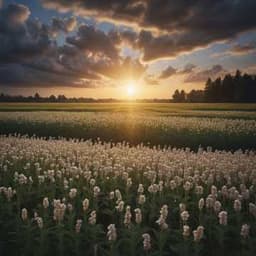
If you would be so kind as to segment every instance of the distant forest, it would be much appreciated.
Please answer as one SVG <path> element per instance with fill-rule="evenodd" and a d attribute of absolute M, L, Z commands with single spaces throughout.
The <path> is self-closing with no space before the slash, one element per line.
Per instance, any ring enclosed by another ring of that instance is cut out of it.
<path fill-rule="evenodd" d="M 204 90 L 191 90 L 188 94 L 183 90 L 180 91 L 178 90 L 175 91 L 172 97 L 172 102 L 213 102 L 211 103 L 220 102 L 256 102 L 256 76 L 254 75 L 242 74 L 238 69 L 234 76 L 227 74 L 222 80 L 220 77 L 215 80 L 207 79 Z"/>
<path fill-rule="evenodd" d="M 227 74 L 222 80 L 220 77 L 215 80 L 207 79 L 204 90 L 196 90 L 194 89 L 187 93 L 183 90 L 176 90 L 172 96 L 172 99 L 138 99 L 133 101 L 138 102 L 195 102 L 208 102 L 212 103 L 225 102 L 256 102 L 256 76 L 254 75 L 242 74 L 238 69 L 234 76 Z M 1 93 L 0 96 L 0 102 L 44 102 L 79 103 L 84 103 L 82 102 L 90 103 L 105 102 L 103 103 L 112 102 L 117 102 L 128 101 L 110 98 L 106 99 L 98 99 L 81 97 L 77 98 L 73 97 L 69 98 L 64 95 L 57 95 L 59 96 L 52 95 L 48 97 L 42 97 L 37 93 L 33 96 L 27 96 L 27 97 L 19 95 L 17 96 L 9 95 Z"/>
<path fill-rule="evenodd" d="M 16 96 L 4 94 L 5 93 L 0 93 L 0 102 L 4 102 L 8 103 L 9 102 L 40 103 L 111 103 L 126 102 L 131 100 L 124 100 L 111 98 L 106 98 L 100 99 L 81 97 L 78 98 L 74 97 L 67 97 L 64 95 L 57 95 L 59 96 L 52 95 L 48 97 L 45 97 L 41 96 L 37 93 L 36 92 L 34 96 L 27 96 L 27 97 L 20 95 Z M 170 99 L 134 99 L 136 100 L 132 100 L 133 101 L 137 102 L 146 103 L 166 103 L 170 102 Z"/>

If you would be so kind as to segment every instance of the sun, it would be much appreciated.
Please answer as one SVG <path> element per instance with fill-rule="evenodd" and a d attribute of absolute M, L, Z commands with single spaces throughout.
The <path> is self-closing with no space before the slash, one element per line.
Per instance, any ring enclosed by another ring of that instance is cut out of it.
<path fill-rule="evenodd" d="M 133 97 L 136 93 L 136 86 L 134 82 L 129 82 L 126 87 L 126 92 L 128 97 Z"/>

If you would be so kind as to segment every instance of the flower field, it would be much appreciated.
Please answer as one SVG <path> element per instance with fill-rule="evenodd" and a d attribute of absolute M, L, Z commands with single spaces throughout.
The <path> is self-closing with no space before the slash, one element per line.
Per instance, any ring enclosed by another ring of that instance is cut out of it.
<path fill-rule="evenodd" d="M 44 111 L 40 112 L 0 112 L 0 133 L 5 134 L 16 133 L 33 135 L 37 135 L 41 137 L 58 137 L 92 139 L 100 138 L 105 141 L 112 141 L 116 142 L 125 141 L 129 142 L 134 145 L 141 143 L 148 143 L 152 145 L 170 145 L 178 147 L 189 147 L 194 150 L 197 150 L 200 144 L 204 147 L 211 146 L 218 149 L 251 149 L 255 147 L 256 143 L 256 118 L 253 118 L 255 114 L 250 112 L 232 111 L 194 112 L 187 112 L 182 114 L 188 116 L 174 115 L 164 115 L 153 113 L 123 112 L 65 112 Z"/>
<path fill-rule="evenodd" d="M 253 150 L 238 150 L 234 152 L 199 148 L 196 152 L 190 150 L 167 147 L 148 147 L 142 144 L 133 147 L 126 143 L 117 143 L 72 139 L 42 139 L 35 137 L 1 135 L 0 143 L 0 255 L 7 255 L 160 255 L 256 255 L 256 156 Z M 243 125 L 239 120 L 223 122 L 215 119 L 206 121 L 209 129 L 234 134 L 238 133 L 253 134 L 255 127 L 255 121 L 249 121 Z M 183 120 L 179 116 L 179 125 L 193 128 L 193 119 Z M 160 123 L 161 129 L 169 129 L 170 123 L 163 118 Z M 199 133 L 208 128 L 202 121 L 198 129 Z M 149 118 L 146 123 L 152 126 L 156 123 Z M 38 115 L 40 120 L 50 116 Z M 65 122 L 65 116 L 60 114 L 59 118 Z M 58 117 L 53 115 L 53 121 Z M 18 123 L 20 118 L 16 116 Z"/>

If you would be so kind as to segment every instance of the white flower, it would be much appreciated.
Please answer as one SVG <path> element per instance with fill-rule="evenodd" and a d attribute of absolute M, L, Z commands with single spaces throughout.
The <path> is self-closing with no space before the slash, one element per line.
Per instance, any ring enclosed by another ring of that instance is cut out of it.
<path fill-rule="evenodd" d="M 148 233 L 144 233 L 142 236 L 143 240 L 143 247 L 145 251 L 147 251 L 151 249 L 151 238 L 149 234 Z"/>
<path fill-rule="evenodd" d="M 189 211 L 183 211 L 183 213 L 182 211 L 180 215 L 183 222 L 187 222 L 190 216 L 188 212 Z"/>
<path fill-rule="evenodd" d="M 145 195 L 139 195 L 138 200 L 138 204 L 142 205 L 146 202 L 146 198 Z"/>
<path fill-rule="evenodd" d="M 194 240 L 195 242 L 199 242 L 203 237 L 204 233 L 204 227 L 202 226 L 198 226 L 196 230 L 193 231 Z"/>
<path fill-rule="evenodd" d="M 21 217 L 23 221 L 26 221 L 28 218 L 28 212 L 26 208 L 23 208 L 21 212 Z"/>
<path fill-rule="evenodd" d="M 49 206 L 49 202 L 48 197 L 45 197 L 43 200 L 43 205 L 44 209 L 47 209 Z"/>
<path fill-rule="evenodd" d="M 247 224 L 243 224 L 241 228 L 241 230 L 240 234 L 244 239 L 248 237 L 249 236 L 250 226 Z"/>
<path fill-rule="evenodd" d="M 115 224 L 110 224 L 107 229 L 108 229 L 107 236 L 108 240 L 111 241 L 115 241 L 117 239 L 117 235 L 116 231 Z"/>
<path fill-rule="evenodd" d="M 96 211 L 92 211 L 90 214 L 90 216 L 88 220 L 89 224 L 94 225 L 96 224 L 96 220 L 97 214 L 96 216 Z"/>
<path fill-rule="evenodd" d="M 72 199 L 76 197 L 77 193 L 77 189 L 75 188 L 71 188 L 69 193 L 69 197 Z"/>
<path fill-rule="evenodd" d="M 126 206 L 126 209 L 124 219 L 124 225 L 128 227 L 130 226 L 132 216 L 131 211 L 131 210 L 130 206 Z"/>
<path fill-rule="evenodd" d="M 141 209 L 137 208 L 134 210 L 135 214 L 135 221 L 138 225 L 139 224 L 142 222 L 142 216 Z"/>
<path fill-rule="evenodd" d="M 187 225 L 183 225 L 183 233 L 182 233 L 184 238 L 186 238 L 190 236 L 190 227 Z"/>
<path fill-rule="evenodd" d="M 227 225 L 227 217 L 228 215 L 226 211 L 222 211 L 218 214 L 219 220 L 219 224 L 223 225 Z"/>
<path fill-rule="evenodd" d="M 83 210 L 85 213 L 89 207 L 89 199 L 85 198 L 82 202 Z"/>
<path fill-rule="evenodd" d="M 82 220 L 81 219 L 77 219 L 75 227 L 75 231 L 76 233 L 80 233 L 80 232 L 82 225 Z"/>

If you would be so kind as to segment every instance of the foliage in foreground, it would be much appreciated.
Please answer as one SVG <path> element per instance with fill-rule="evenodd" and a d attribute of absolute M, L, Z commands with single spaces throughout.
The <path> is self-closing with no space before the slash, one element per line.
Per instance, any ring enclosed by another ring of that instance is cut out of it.
<path fill-rule="evenodd" d="M 209 147 L 206 152 L 200 148 L 196 154 L 189 150 L 148 148 L 142 145 L 131 147 L 124 143 L 116 144 L 86 141 L 46 140 L 35 138 L 3 136 L 0 139 L 0 255 L 7 255 L 147 255 L 255 255 L 256 251 L 256 192 L 256 155 L 253 151 L 242 152 L 212 151 Z"/>

